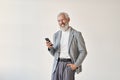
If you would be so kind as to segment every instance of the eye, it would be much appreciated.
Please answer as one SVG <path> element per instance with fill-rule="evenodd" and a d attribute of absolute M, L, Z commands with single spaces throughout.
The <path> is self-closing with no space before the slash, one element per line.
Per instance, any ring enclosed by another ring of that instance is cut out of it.
<path fill-rule="evenodd" d="M 60 22 L 60 20 L 57 21 Z"/>

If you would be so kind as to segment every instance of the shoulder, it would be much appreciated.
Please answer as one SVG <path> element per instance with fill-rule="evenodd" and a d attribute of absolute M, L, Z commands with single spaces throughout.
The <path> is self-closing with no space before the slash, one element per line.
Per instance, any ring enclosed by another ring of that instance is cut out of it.
<path fill-rule="evenodd" d="M 55 35 L 60 33 L 61 30 L 59 30 L 54 33 Z"/>
<path fill-rule="evenodd" d="M 73 28 L 71 28 L 71 30 L 73 33 L 73 34 L 77 36 L 83 34 L 81 32 Z"/>
<path fill-rule="evenodd" d="M 54 35 L 58 35 L 61 31 L 62 30 L 59 30 L 55 32 Z"/>
<path fill-rule="evenodd" d="M 81 32 L 74 29 L 73 30 L 73 34 L 75 38 L 79 41 L 85 42 L 84 41 L 84 39 Z"/>
<path fill-rule="evenodd" d="M 56 31 L 53 35 L 55 37 L 56 37 L 60 34 L 61 30 Z"/>

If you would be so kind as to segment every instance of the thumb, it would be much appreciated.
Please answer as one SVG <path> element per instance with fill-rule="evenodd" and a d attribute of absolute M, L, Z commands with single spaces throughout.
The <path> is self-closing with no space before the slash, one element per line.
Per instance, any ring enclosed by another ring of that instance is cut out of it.
<path fill-rule="evenodd" d="M 67 64 L 67 66 L 71 66 L 71 64 Z"/>

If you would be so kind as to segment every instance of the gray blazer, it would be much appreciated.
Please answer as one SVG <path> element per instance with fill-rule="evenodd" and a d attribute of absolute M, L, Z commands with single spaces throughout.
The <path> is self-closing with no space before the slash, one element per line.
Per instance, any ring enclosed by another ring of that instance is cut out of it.
<path fill-rule="evenodd" d="M 68 46 L 69 48 L 68 50 L 69 54 L 70 58 L 71 56 L 72 61 L 78 68 L 76 70 L 77 74 L 78 73 L 82 71 L 82 63 L 85 58 L 87 53 L 85 43 L 83 38 L 81 32 L 77 31 L 71 27 L 69 38 Z M 61 32 L 60 30 L 56 32 L 53 37 L 53 48 L 48 49 L 50 53 L 54 56 L 54 61 L 53 68 L 52 72 L 54 72 L 56 68 L 59 56 L 60 56 L 60 43 L 62 30 Z"/>

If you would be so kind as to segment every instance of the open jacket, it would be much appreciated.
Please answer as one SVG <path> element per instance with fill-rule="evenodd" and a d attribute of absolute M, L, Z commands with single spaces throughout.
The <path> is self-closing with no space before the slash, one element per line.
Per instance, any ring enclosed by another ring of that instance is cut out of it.
<path fill-rule="evenodd" d="M 78 73 L 82 71 L 82 63 L 85 58 L 87 54 L 85 43 L 83 38 L 81 32 L 77 31 L 71 27 L 69 36 L 68 47 L 69 56 L 71 57 L 72 63 L 76 65 L 78 68 L 76 70 L 77 74 Z M 54 72 L 56 68 L 59 56 L 60 56 L 60 43 L 62 31 L 60 30 L 56 32 L 53 37 L 53 48 L 48 49 L 50 53 L 54 56 L 54 61 L 53 68 L 52 72 Z"/>

